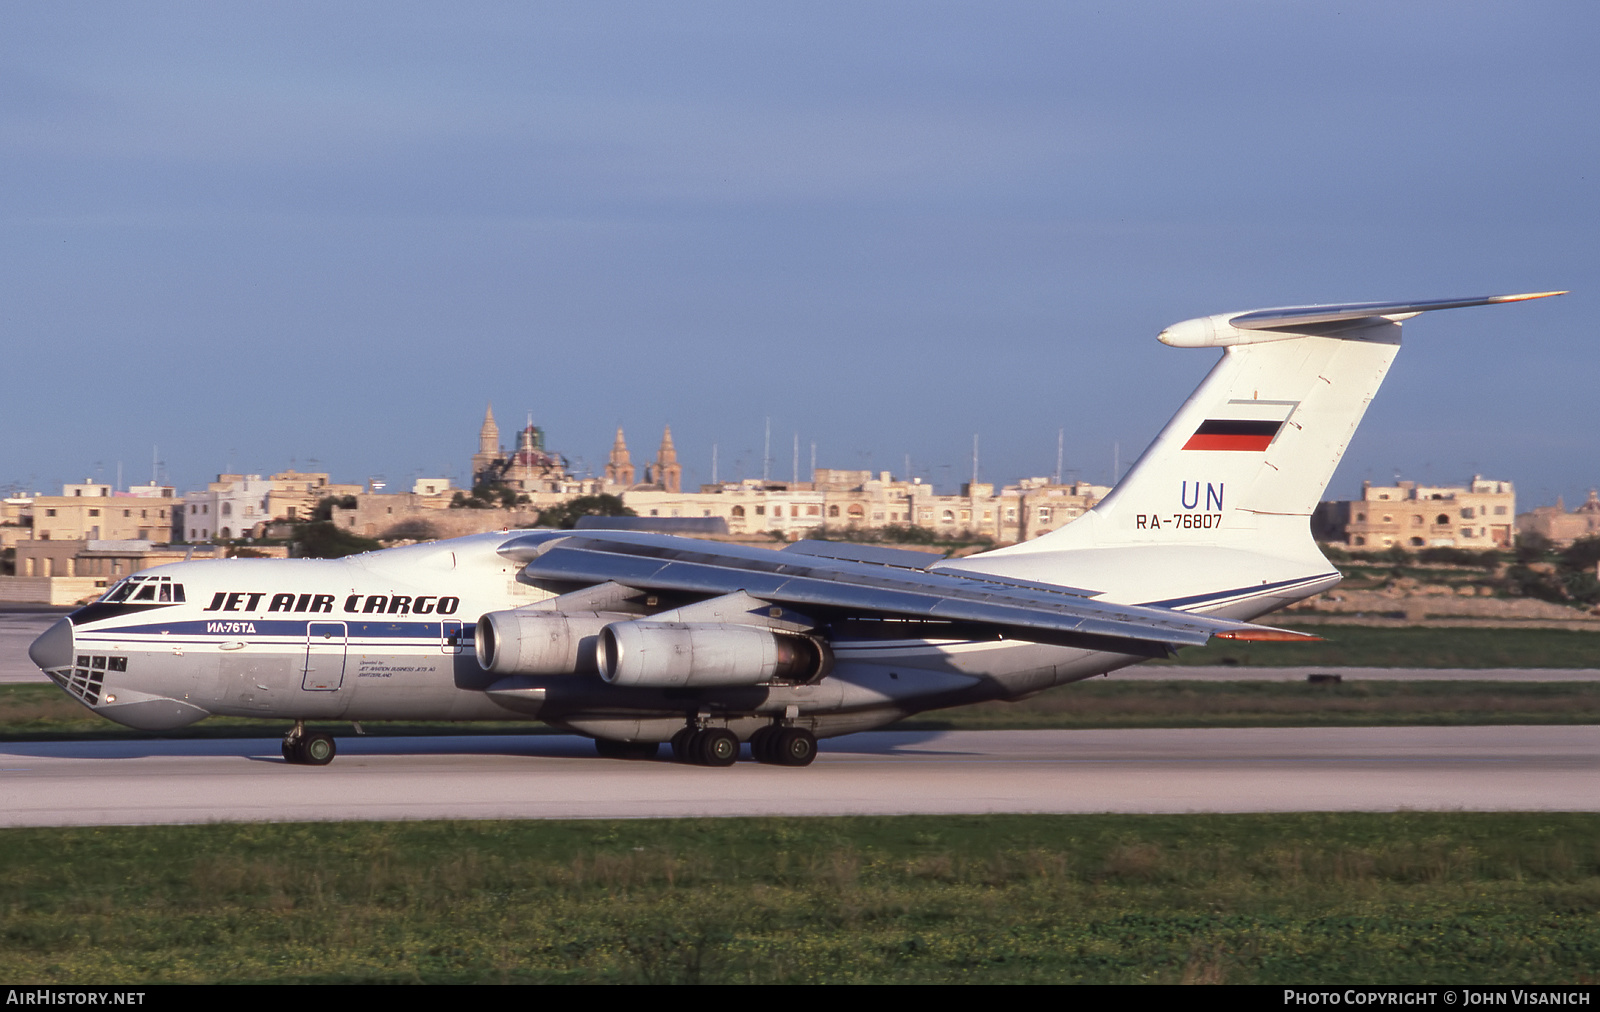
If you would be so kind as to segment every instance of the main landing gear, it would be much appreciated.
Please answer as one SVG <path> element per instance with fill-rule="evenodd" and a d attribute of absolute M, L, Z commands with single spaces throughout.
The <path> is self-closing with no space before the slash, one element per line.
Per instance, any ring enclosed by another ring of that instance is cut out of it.
<path fill-rule="evenodd" d="M 334 738 L 326 733 L 305 731 L 303 721 L 297 720 L 293 728 L 284 738 L 282 744 L 282 756 L 289 764 L 322 766 L 329 764 L 337 754 L 337 747 Z"/>
<path fill-rule="evenodd" d="M 811 732 L 803 728 L 768 725 L 758 730 L 750 739 L 752 754 L 758 761 L 771 764 L 800 767 L 810 765 L 817 755 L 816 739 Z"/>
<path fill-rule="evenodd" d="M 731 730 L 716 727 L 700 728 L 688 725 L 675 734 L 671 741 L 674 756 L 677 761 L 716 767 L 730 767 L 738 759 L 740 748 L 739 738 Z M 814 735 L 804 728 L 767 725 L 757 730 L 750 740 L 752 757 L 762 763 L 790 766 L 807 766 L 815 759 L 817 749 Z"/>

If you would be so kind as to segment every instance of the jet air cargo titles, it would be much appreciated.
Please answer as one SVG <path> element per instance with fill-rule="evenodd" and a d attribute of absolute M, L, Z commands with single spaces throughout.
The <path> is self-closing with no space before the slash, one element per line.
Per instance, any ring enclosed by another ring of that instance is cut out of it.
<path fill-rule="evenodd" d="M 218 714 L 283 718 L 285 761 L 321 766 L 337 752 L 332 736 L 307 731 L 306 721 L 529 719 L 593 737 L 602 756 L 649 758 L 667 741 L 679 760 L 723 767 L 736 761 L 746 743 L 755 761 L 803 767 L 815 757 L 817 739 L 878 727 L 917 712 L 992 699 L 1014 699 L 1217 639 L 1300 638 L 1252 620 L 1335 585 L 1341 579 L 1312 541 L 1308 519 L 1400 347 L 1401 322 L 1423 312 L 1539 298 L 1549 293 L 1433 301 L 1306 306 L 1220 314 L 1174 324 L 1159 336 L 1170 347 L 1221 349 L 1215 366 L 1119 484 L 1086 515 L 1036 540 L 960 559 L 846 543 L 799 541 L 777 551 L 634 531 L 509 531 L 379 551 L 339 560 L 218 560 L 165 565 L 130 576 L 38 637 L 29 655 L 62 689 L 99 714 L 132 727 L 166 731 Z"/>
<path fill-rule="evenodd" d="M 333 613 L 336 595 L 311 593 L 216 591 L 204 611 L 255 612 L 263 599 L 271 598 L 264 610 L 268 612 L 315 613 Z M 344 597 L 342 610 L 346 613 L 405 615 L 454 614 L 460 603 L 459 597 L 446 595 L 366 594 L 351 594 Z"/>

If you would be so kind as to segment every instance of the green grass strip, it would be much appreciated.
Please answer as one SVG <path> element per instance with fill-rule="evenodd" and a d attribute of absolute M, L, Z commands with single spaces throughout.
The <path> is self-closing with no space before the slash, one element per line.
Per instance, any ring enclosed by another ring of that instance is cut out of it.
<path fill-rule="evenodd" d="M 1118 681 L 1115 674 L 1064 686 L 1015 703 L 994 702 L 920 714 L 894 725 L 898 728 L 953 730 L 1066 728 L 1364 726 L 1522 724 L 1600 724 L 1600 682 L 1530 683 L 1458 681 L 1357 681 L 1328 685 L 1303 682 Z"/>
<path fill-rule="evenodd" d="M 0 834 L 0 978 L 26 983 L 283 982 L 876 982 L 1595 983 L 1600 966 L 1600 815 L 1400 814 L 1049 816 L 220 825 L 181 827 L 7 830 Z"/>
<path fill-rule="evenodd" d="M 1261 667 L 1302 666 L 1440 668 L 1600 668 L 1600 632 L 1567 629 L 1406 626 L 1393 627 L 1306 623 L 1266 616 L 1262 623 L 1310 632 L 1326 639 L 1319 643 L 1213 641 L 1210 646 L 1185 648 L 1171 661 L 1157 662 L 1185 665 L 1236 664 Z"/>

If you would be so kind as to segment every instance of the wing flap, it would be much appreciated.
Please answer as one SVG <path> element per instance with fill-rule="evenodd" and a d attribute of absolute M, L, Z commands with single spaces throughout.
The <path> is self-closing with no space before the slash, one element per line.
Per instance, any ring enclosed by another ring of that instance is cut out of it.
<path fill-rule="evenodd" d="M 791 543 L 784 547 L 780 552 L 839 560 L 872 563 L 885 566 L 922 570 L 943 559 L 941 554 L 845 542 L 837 542 L 808 539 L 802 539 Z"/>

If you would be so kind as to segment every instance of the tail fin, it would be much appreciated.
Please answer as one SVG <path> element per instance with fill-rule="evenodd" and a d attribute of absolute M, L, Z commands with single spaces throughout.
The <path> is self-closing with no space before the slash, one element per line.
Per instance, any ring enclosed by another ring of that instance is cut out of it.
<path fill-rule="evenodd" d="M 1163 547 L 1198 561 L 1195 549 L 1234 549 L 1254 555 L 1302 562 L 1325 573 L 1329 569 L 1310 536 L 1309 519 L 1400 346 L 1400 321 L 1425 311 L 1523 300 L 1562 293 L 1546 293 L 1423 302 L 1296 307 L 1223 314 L 1183 322 L 1163 330 L 1159 340 L 1175 347 L 1222 347 L 1223 357 L 1113 491 L 1093 509 L 1069 525 L 1036 540 L 972 558 L 975 569 L 1014 569 L 1008 557 L 1104 548 Z"/>
<path fill-rule="evenodd" d="M 1099 547 L 1145 544 L 1235 545 L 1270 554 L 1297 554 L 1310 539 L 1309 518 L 1399 349 L 1401 324 L 1381 317 L 1330 326 L 1330 334 L 1317 334 L 1305 323 L 1292 332 L 1237 329 L 1226 316 L 1187 321 L 1167 329 L 1159 339 L 1177 347 L 1223 346 L 1223 357 L 1111 493 L 1079 522 L 1029 544 L 1041 551 L 1090 544 Z"/>

